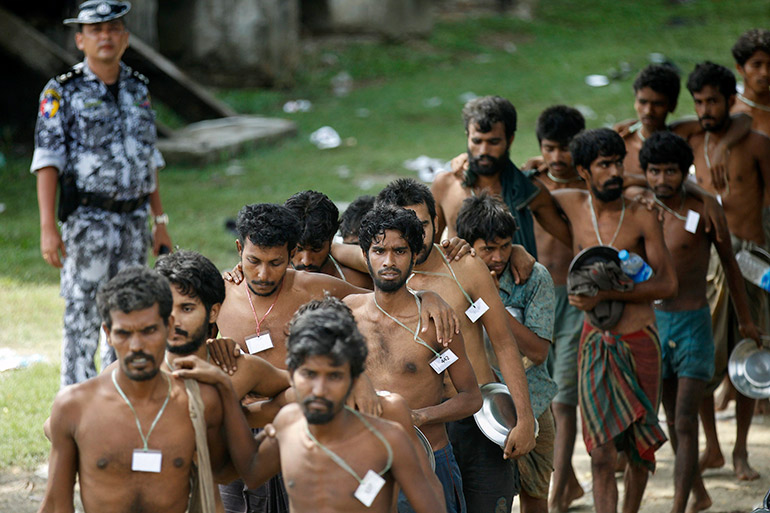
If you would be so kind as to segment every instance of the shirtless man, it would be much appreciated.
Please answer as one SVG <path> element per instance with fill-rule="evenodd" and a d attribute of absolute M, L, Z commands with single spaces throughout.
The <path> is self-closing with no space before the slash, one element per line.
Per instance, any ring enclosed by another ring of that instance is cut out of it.
<path fill-rule="evenodd" d="M 111 371 L 61 390 L 54 401 L 50 420 L 51 446 L 48 486 L 39 512 L 73 511 L 73 488 L 77 476 L 85 512 L 118 511 L 146 511 L 187 512 L 190 489 L 190 479 L 196 447 L 196 438 L 188 407 L 188 395 L 182 382 L 171 378 L 161 368 L 170 326 L 174 323 L 172 313 L 173 300 L 168 282 L 156 272 L 145 268 L 137 267 L 122 270 L 99 290 L 97 301 L 108 343 L 115 349 L 120 364 Z M 205 410 L 205 425 L 212 468 L 216 470 L 222 464 L 226 449 L 220 434 L 223 423 L 223 407 L 216 390 L 208 386 L 200 386 L 200 392 Z"/>
<path fill-rule="evenodd" d="M 175 369 L 174 362 L 178 357 L 194 355 L 206 361 L 210 360 L 209 349 L 206 343 L 207 339 L 216 335 L 217 329 L 216 324 L 220 309 L 225 298 L 225 284 L 217 268 L 209 259 L 197 252 L 183 250 L 158 258 L 154 269 L 169 281 L 173 298 L 173 313 L 174 323 L 167 343 L 164 370 L 170 372 Z M 265 360 L 253 355 L 244 355 L 237 359 L 237 364 L 229 375 L 237 396 L 241 398 L 250 393 L 270 399 L 259 403 L 259 409 L 250 404 L 251 413 L 249 420 L 251 427 L 261 427 L 270 422 L 278 411 L 287 401 L 285 392 L 290 386 L 287 372 L 276 368 Z"/>
<path fill-rule="evenodd" d="M 624 162 L 624 167 L 626 175 L 642 175 L 638 154 L 644 141 L 653 133 L 663 130 L 670 130 L 685 138 L 704 131 L 698 122 L 691 119 L 677 120 L 670 124 L 666 123 L 668 114 L 676 109 L 681 85 L 680 77 L 676 69 L 669 65 L 651 64 L 642 70 L 636 78 L 633 84 L 635 99 L 633 105 L 639 119 L 617 123 L 615 128 L 622 136 L 626 145 L 627 152 Z M 739 113 L 734 118 L 735 122 L 725 137 L 713 150 L 714 175 L 720 175 L 724 172 L 728 151 L 734 144 L 748 133 L 751 123 L 750 117 Z"/>
<path fill-rule="evenodd" d="M 236 341 L 244 352 L 257 354 L 279 369 L 286 369 L 286 325 L 299 307 L 313 299 L 321 299 L 326 294 L 340 298 L 352 293 L 365 293 L 369 291 L 356 287 L 336 278 L 320 273 L 299 272 L 289 268 L 300 234 L 298 217 L 284 205 L 257 204 L 244 206 L 239 213 L 237 223 L 239 238 L 236 242 L 244 280 L 226 282 L 226 296 L 218 317 L 218 325 L 223 335 Z M 228 511 L 238 511 L 246 500 L 260 508 L 262 503 L 279 504 L 278 508 L 272 508 L 268 511 L 283 511 L 286 504 L 285 491 L 279 477 L 269 482 L 266 490 L 243 493 L 242 482 L 219 488 Z M 357 381 L 349 399 L 360 410 L 378 415 L 382 413 L 381 405 L 365 373 Z M 449 342 L 454 332 L 453 320 L 446 315 L 443 324 L 450 327 L 437 335 L 440 340 Z M 427 328 L 429 317 L 427 306 L 423 313 L 422 325 Z"/>
<path fill-rule="evenodd" d="M 541 263 L 536 263 L 528 280 L 520 285 L 515 283 L 509 265 L 512 237 L 517 228 L 513 217 L 501 199 L 483 193 L 478 196 L 466 199 L 458 215 L 457 224 L 458 235 L 470 243 L 490 270 L 495 274 L 501 300 L 511 315 L 506 318 L 522 351 L 522 359 L 526 372 L 533 412 L 538 421 L 539 431 L 535 448 L 517 461 L 521 482 L 521 513 L 548 513 L 548 495 L 554 458 L 554 422 L 551 410 L 551 401 L 559 390 L 557 384 L 549 375 L 546 363 L 553 335 L 555 301 L 553 282 L 547 269 Z M 491 354 L 490 361 L 496 373 L 500 367 Z"/>
<path fill-rule="evenodd" d="M 339 278 L 356 286 L 371 289 L 372 284 L 369 275 L 341 265 L 335 261 L 330 252 L 331 244 L 339 226 L 339 212 L 337 207 L 325 194 L 314 191 L 303 191 L 293 195 L 285 202 L 285 206 L 292 210 L 301 220 L 301 232 L 292 261 L 293 269 L 322 273 Z"/>
<path fill-rule="evenodd" d="M 753 118 L 752 128 L 770 136 L 770 31 L 765 29 L 752 29 L 741 35 L 731 50 L 736 63 L 736 69 L 743 79 L 744 85 L 743 93 L 737 94 L 737 100 L 731 108 L 731 112 L 744 112 Z"/>
<path fill-rule="evenodd" d="M 642 191 L 664 208 L 664 238 L 673 258 L 679 285 L 679 295 L 656 304 L 656 319 L 661 341 L 662 359 L 663 400 L 670 438 L 676 454 L 674 477 L 675 490 L 671 513 L 684 513 L 691 488 L 694 500 L 688 511 L 693 512 L 711 507 L 711 500 L 703 484 L 698 467 L 698 410 L 706 385 L 714 375 L 714 342 L 711 330 L 711 317 L 706 294 L 706 277 L 709 264 L 710 248 L 714 246 L 723 265 L 740 324 L 739 329 L 746 336 L 759 340 L 759 334 L 750 314 L 744 284 L 729 241 L 717 241 L 714 236 L 706 233 L 700 220 L 703 215 L 703 203 L 685 192 L 683 185 L 693 161 L 693 152 L 684 139 L 670 132 L 660 130 L 646 139 L 638 156 L 650 188 Z"/>
<path fill-rule="evenodd" d="M 566 288 L 566 281 L 568 269 L 573 256 L 571 247 L 558 240 L 536 223 L 535 232 L 539 260 L 547 269 L 553 279 L 555 300 L 553 334 L 553 378 L 558 386 L 558 393 L 550 404 L 557 431 L 553 453 L 553 483 L 549 510 L 564 513 L 572 502 L 584 494 L 571 463 L 577 431 L 577 353 L 583 321 L 583 314 L 568 302 Z M 558 105 L 545 109 L 538 118 L 536 132 L 546 170 L 535 174 L 540 182 L 550 191 L 569 188 L 586 189 L 585 181 L 577 174 L 569 150 L 569 144 L 573 137 L 586 127 L 584 118 L 576 109 L 562 105 Z"/>
<path fill-rule="evenodd" d="M 442 484 L 448 512 L 467 512 L 463 494 L 462 480 L 445 427 L 446 422 L 467 417 L 481 408 L 481 396 L 474 373 L 465 351 L 461 334 L 454 338 L 450 349 L 443 349 L 429 330 L 425 336 L 418 333 L 421 303 L 405 286 L 423 244 L 423 228 L 414 212 L 393 206 L 379 206 L 370 211 L 362 220 L 359 233 L 360 246 L 365 257 L 374 285 L 374 293 L 347 296 L 346 300 L 369 347 L 368 374 L 376 389 L 396 392 L 405 398 L 411 410 L 414 424 L 424 432 L 434 451 L 437 475 Z M 443 377 L 445 368 L 458 394 L 444 402 Z M 414 511 L 403 494 L 399 498 L 399 513 L 409 513 Z"/>
<path fill-rule="evenodd" d="M 688 78 L 687 87 L 693 97 L 699 121 L 705 132 L 688 138 L 688 142 L 693 149 L 697 180 L 700 185 L 720 197 L 731 234 L 733 252 L 765 244 L 762 222 L 762 204 L 770 182 L 770 139 L 758 132 L 752 131 L 734 147 L 730 154 L 724 183 L 715 182 L 710 171 L 713 146 L 721 140 L 731 125 L 729 112 L 735 101 L 736 84 L 734 76 L 727 68 L 708 62 L 698 64 Z M 737 324 L 730 309 L 723 273 L 717 258 L 713 257 L 709 277 L 713 276 L 709 291 L 716 348 L 715 378 L 707 390 L 701 412 L 707 444 L 701 467 L 722 466 L 723 460 L 713 423 L 713 390 L 725 374 L 728 354 L 741 337 L 734 328 Z M 742 480 L 758 479 L 759 474 L 749 466 L 746 441 L 756 400 L 738 394 L 736 402 L 736 442 L 733 452 L 733 461 L 736 474 Z M 766 326 L 766 293 L 751 283 L 745 282 L 752 318 L 761 327 Z"/>
<path fill-rule="evenodd" d="M 534 448 L 534 420 L 524 371 L 516 341 L 506 321 L 507 314 L 486 265 L 478 259 L 465 257 L 449 263 L 441 249 L 433 244 L 437 219 L 435 202 L 428 187 L 412 179 L 398 179 L 387 186 L 377 196 L 376 205 L 394 205 L 414 211 L 422 224 L 424 233 L 423 248 L 416 258 L 413 274 L 407 284 L 412 288 L 433 290 L 449 303 L 461 319 L 461 330 L 468 355 L 479 384 L 496 382 L 497 378 L 489 364 L 483 342 L 482 325 L 489 335 L 493 350 L 501 366 L 501 373 L 516 406 L 518 417 L 518 424 L 508 433 L 503 451 L 481 433 L 472 417 L 449 423 L 448 428 L 450 440 L 463 477 L 464 492 L 469 511 L 482 513 L 494 512 L 496 507 L 510 509 L 513 497 L 518 493 L 518 470 L 510 458 L 518 458 Z M 338 259 L 360 270 L 366 269 L 366 261 L 361 251 L 346 245 L 334 245 L 333 250 Z M 479 318 L 476 313 L 484 310 L 484 305 L 489 309 Z"/>
<path fill-rule="evenodd" d="M 576 169 L 589 187 L 588 191 L 569 189 L 555 191 L 554 195 L 564 211 L 571 226 L 574 253 L 595 245 L 607 245 L 637 253 L 653 268 L 654 276 L 644 282 L 635 284 L 631 291 L 599 290 L 595 296 L 569 295 L 570 303 L 588 313 L 601 301 L 620 301 L 624 303 L 621 317 L 614 325 L 601 329 L 591 324 L 587 315 L 580 344 L 579 361 L 579 398 L 585 443 L 591 457 L 594 502 L 597 513 L 617 511 L 618 494 L 614 471 L 619 447 L 627 452 L 629 462 L 625 474 L 625 496 L 623 510 L 628 513 L 638 511 L 649 473 L 654 467 L 654 451 L 667 440 L 657 421 L 660 380 L 660 348 L 651 304 L 653 300 L 674 296 L 678 289 L 672 261 L 664 242 L 661 227 L 656 215 L 637 202 L 625 200 L 622 195 L 625 146 L 620 136 L 609 128 L 583 131 L 571 141 L 570 150 Z M 604 357 L 614 363 L 607 369 L 602 366 Z"/>
<path fill-rule="evenodd" d="M 541 225 L 566 243 L 569 239 L 569 234 L 561 221 L 553 200 L 546 187 L 538 181 L 528 179 L 510 160 L 509 152 L 515 136 L 517 117 L 515 107 L 507 100 L 493 95 L 468 101 L 463 110 L 468 153 L 457 158 L 460 166 L 468 164 L 463 178 L 453 171 L 438 174 L 431 187 L 435 199 L 437 215 L 436 236 L 440 237 L 446 227 L 450 236 L 456 235 L 456 218 L 463 200 L 484 190 L 502 197 L 517 221 L 519 228 L 514 237 L 514 242 L 521 245 L 531 254 L 537 256 L 533 222 L 533 214 Z M 459 164 L 453 163 L 453 169 Z"/>

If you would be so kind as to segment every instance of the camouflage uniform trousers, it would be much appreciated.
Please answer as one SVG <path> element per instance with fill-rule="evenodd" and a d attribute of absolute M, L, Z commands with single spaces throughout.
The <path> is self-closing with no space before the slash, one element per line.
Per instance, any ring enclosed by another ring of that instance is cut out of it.
<path fill-rule="evenodd" d="M 79 207 L 62 226 L 62 236 L 67 253 L 61 273 L 61 296 L 65 299 L 64 328 L 61 368 L 61 386 L 77 383 L 97 375 L 94 358 L 99 344 L 99 333 L 101 322 L 96 303 L 96 293 L 100 285 L 106 282 L 125 267 L 146 264 L 149 236 L 148 229 L 147 208 L 143 207 L 131 213 L 121 214 L 88 207 Z M 115 360 L 114 350 L 105 344 L 102 348 L 101 357 L 102 369 Z"/>

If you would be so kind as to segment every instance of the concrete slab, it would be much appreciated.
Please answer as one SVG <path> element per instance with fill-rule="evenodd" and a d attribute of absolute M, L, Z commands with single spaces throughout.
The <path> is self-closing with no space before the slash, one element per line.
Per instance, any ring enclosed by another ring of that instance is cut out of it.
<path fill-rule="evenodd" d="M 174 132 L 171 138 L 159 139 L 158 146 L 168 164 L 204 165 L 229 159 L 249 149 L 276 142 L 285 138 L 295 136 L 297 132 L 295 123 L 284 119 L 249 116 L 235 116 L 194 123 Z"/>

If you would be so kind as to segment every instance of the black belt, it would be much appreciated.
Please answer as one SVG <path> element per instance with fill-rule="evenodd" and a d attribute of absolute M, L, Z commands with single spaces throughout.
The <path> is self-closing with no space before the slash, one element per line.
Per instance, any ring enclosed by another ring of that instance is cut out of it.
<path fill-rule="evenodd" d="M 97 208 L 108 211 L 118 213 L 126 213 L 131 212 L 144 205 L 148 202 L 149 194 L 138 198 L 127 200 L 116 200 L 112 197 L 86 192 L 78 192 L 78 204 L 82 206 L 87 206 Z"/>

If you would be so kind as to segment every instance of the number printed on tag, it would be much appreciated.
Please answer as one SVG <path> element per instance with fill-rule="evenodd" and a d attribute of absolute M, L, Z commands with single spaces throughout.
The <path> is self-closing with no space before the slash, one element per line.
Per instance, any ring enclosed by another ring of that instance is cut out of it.
<path fill-rule="evenodd" d="M 685 230 L 691 233 L 696 234 L 700 217 L 700 214 L 692 210 L 689 210 L 686 218 L 685 225 Z"/>
<path fill-rule="evenodd" d="M 254 354 L 274 347 L 270 336 L 269 332 L 265 331 L 258 335 L 253 335 L 245 339 L 249 353 L 250 354 Z"/>
<path fill-rule="evenodd" d="M 440 374 L 459 359 L 452 351 L 448 348 L 443 351 L 430 362 L 430 365 L 434 370 L 437 374 Z"/>
<path fill-rule="evenodd" d="M 466 315 L 474 324 L 489 308 L 482 298 L 478 298 L 465 312 Z"/>
<path fill-rule="evenodd" d="M 134 449 L 132 459 L 132 471 L 141 472 L 146 472 L 161 473 L 162 454 L 161 451 L 155 450 Z"/>
<path fill-rule="evenodd" d="M 367 507 L 370 507 L 379 492 L 385 484 L 385 479 L 370 469 L 354 493 L 355 498 Z"/>

